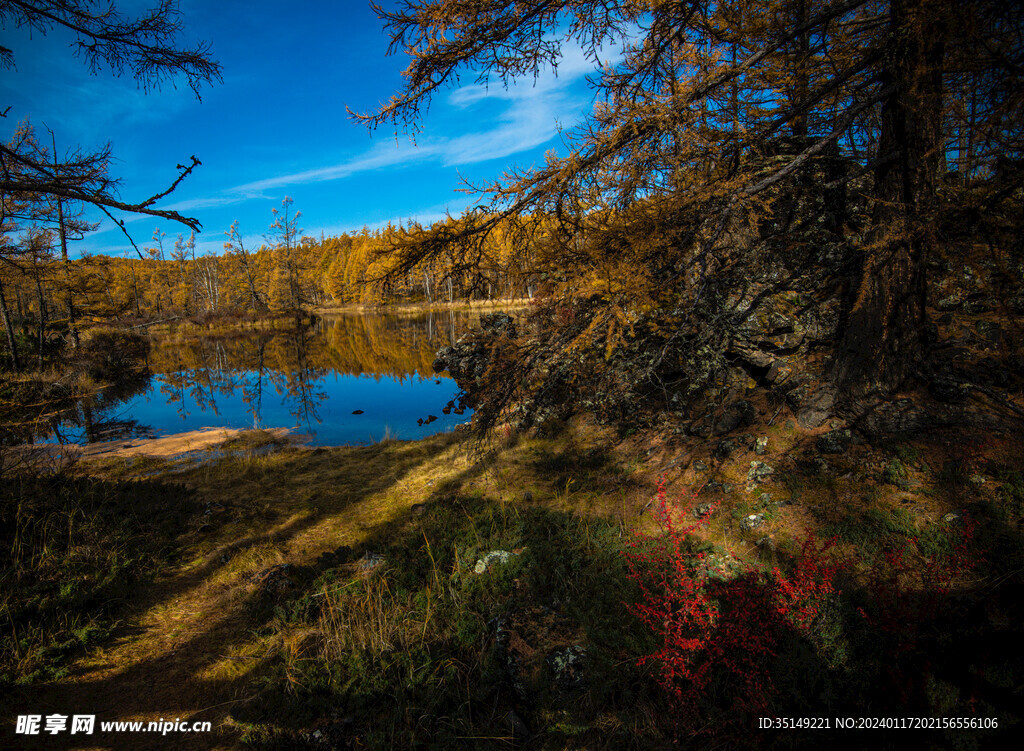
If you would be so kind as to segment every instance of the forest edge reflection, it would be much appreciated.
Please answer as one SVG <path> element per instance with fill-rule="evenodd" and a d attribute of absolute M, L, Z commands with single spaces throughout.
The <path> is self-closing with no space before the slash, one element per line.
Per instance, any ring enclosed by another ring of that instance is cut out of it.
<path fill-rule="evenodd" d="M 468 417 L 448 416 L 439 420 L 434 416 L 457 391 L 455 383 L 441 374 L 433 375 L 431 366 L 438 348 L 453 343 L 479 316 L 454 310 L 416 316 L 379 313 L 304 316 L 277 322 L 271 328 L 239 329 L 208 336 L 186 328 L 153 335 L 144 369 L 56 414 L 27 440 L 83 444 L 137 438 L 209 427 L 241 428 L 290 427 L 313 434 L 315 443 L 368 443 L 387 434 L 410 439 L 448 430 Z M 428 432 L 416 432 L 417 418 L 432 426 Z M 359 427 L 346 418 L 369 412 Z M 359 403 L 346 411 L 348 398 Z M 365 409 L 376 401 L 382 409 Z"/>

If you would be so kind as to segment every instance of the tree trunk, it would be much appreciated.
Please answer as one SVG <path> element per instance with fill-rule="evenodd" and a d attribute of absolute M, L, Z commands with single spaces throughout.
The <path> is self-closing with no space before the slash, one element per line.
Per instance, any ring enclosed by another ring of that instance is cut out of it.
<path fill-rule="evenodd" d="M 47 321 L 46 310 L 46 304 L 43 293 L 41 282 L 37 275 L 35 282 L 39 309 L 38 314 L 38 361 L 40 369 L 43 368 L 45 343 L 45 334 Z"/>
<path fill-rule="evenodd" d="M 129 267 L 131 271 L 133 287 L 133 294 L 136 317 L 141 319 L 138 284 L 134 261 L 131 261 Z"/>
<path fill-rule="evenodd" d="M 72 283 L 71 266 L 68 255 L 67 232 L 63 210 L 63 203 L 59 195 L 56 199 L 56 205 L 58 216 L 58 233 L 61 247 L 62 261 L 64 269 L 66 286 L 65 304 L 68 316 L 68 325 L 73 347 L 77 349 L 80 344 L 79 334 L 76 323 L 76 317 L 72 289 Z M 56 173 L 58 165 L 55 137 L 51 130 L 51 138 L 53 146 L 54 168 Z"/>
<path fill-rule="evenodd" d="M 876 167 L 873 224 L 851 291 L 849 308 L 833 371 L 834 382 L 852 396 L 892 393 L 904 383 L 925 354 L 926 296 L 925 258 L 930 245 L 926 223 L 934 203 L 936 173 L 939 161 L 945 20 L 939 4 L 923 0 L 893 0 L 891 8 L 891 29 L 894 34 L 881 84 L 892 91 L 882 102 L 879 157 L 893 156 Z"/>
<path fill-rule="evenodd" d="M 20 361 L 18 357 L 15 336 L 7 303 L 3 288 L 2 282 L 0 282 L 0 314 L 2 316 L 9 346 L 11 355 L 12 370 L 17 371 L 21 370 Z"/>

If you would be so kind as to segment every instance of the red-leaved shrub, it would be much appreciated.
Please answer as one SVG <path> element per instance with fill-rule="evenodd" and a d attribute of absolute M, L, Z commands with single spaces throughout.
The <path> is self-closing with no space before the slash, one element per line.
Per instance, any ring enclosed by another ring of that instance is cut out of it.
<path fill-rule="evenodd" d="M 834 578 L 839 566 L 827 556 L 833 540 L 821 545 L 809 535 L 793 572 L 788 575 L 777 569 L 767 573 L 742 563 L 724 575 L 717 573 L 708 554 L 700 550 L 693 534 L 706 524 L 709 513 L 692 522 L 683 521 L 697 494 L 692 494 L 686 503 L 669 503 L 663 481 L 656 492 L 656 514 L 663 532 L 657 535 L 636 535 L 626 553 L 630 575 L 640 588 L 641 600 L 631 606 L 636 617 L 656 634 L 660 647 L 640 660 L 642 664 L 652 663 L 658 668 L 659 682 L 677 701 L 685 721 L 697 721 L 697 707 L 709 702 L 729 711 L 736 722 L 769 711 L 774 691 L 770 672 L 780 639 L 788 632 L 811 630 L 824 606 L 835 594 Z"/>
<path fill-rule="evenodd" d="M 654 633 L 660 646 L 639 662 L 655 666 L 659 682 L 675 701 L 674 732 L 727 732 L 749 730 L 753 716 L 771 714 L 777 699 L 771 673 L 785 657 L 782 647 L 792 640 L 805 640 L 822 652 L 823 664 L 831 663 L 827 651 L 835 649 L 844 627 L 840 614 L 837 575 L 853 564 L 835 553 L 836 537 L 822 542 L 809 532 L 788 571 L 765 569 L 737 562 L 724 572 L 694 534 L 707 524 L 708 512 L 692 521 L 696 492 L 670 503 L 662 480 L 655 499 L 660 534 L 634 536 L 626 551 L 628 573 L 640 589 L 639 601 L 629 606 L 638 619 Z M 903 674 L 913 672 L 902 656 L 917 646 L 922 627 L 936 619 L 952 585 L 981 560 L 972 548 L 974 522 L 965 515 L 937 549 L 934 535 L 928 547 L 915 535 L 901 546 L 889 545 L 865 572 L 869 602 L 862 624 L 873 633 L 861 643 L 882 659 L 906 707 L 910 699 Z"/>

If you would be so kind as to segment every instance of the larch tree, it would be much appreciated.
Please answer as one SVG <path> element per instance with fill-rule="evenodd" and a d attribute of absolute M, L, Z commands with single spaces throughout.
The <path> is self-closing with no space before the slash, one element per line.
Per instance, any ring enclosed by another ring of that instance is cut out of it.
<path fill-rule="evenodd" d="M 256 276 L 254 260 L 245 247 L 243 238 L 236 219 L 225 234 L 228 238 L 224 243 L 224 249 L 227 255 L 234 259 L 243 273 L 250 303 L 254 312 L 262 312 L 266 310 L 266 304 L 257 290 L 256 281 Z"/>
<path fill-rule="evenodd" d="M 287 288 L 286 307 L 293 309 L 297 309 L 303 300 L 300 278 L 298 251 L 302 230 L 297 224 L 302 212 L 292 210 L 293 200 L 289 195 L 282 200 L 281 209 L 273 208 L 274 221 L 270 226 L 270 240 L 280 253 L 282 270 L 285 277 L 284 282 Z"/>
<path fill-rule="evenodd" d="M 461 219 L 392 236 L 393 274 L 405 274 L 446 253 L 462 259 L 455 267 L 478 272 L 490 236 L 502 227 L 506 243 L 538 258 L 529 268 L 545 280 L 547 336 L 504 350 L 521 375 L 495 400 L 494 411 L 550 389 L 553 379 L 576 385 L 603 368 L 599 360 L 630 359 L 636 368 L 627 380 L 663 387 L 658 372 L 673 351 L 692 387 L 713 384 L 738 308 L 735 293 L 782 251 L 799 254 L 798 270 L 814 287 L 838 276 L 842 305 L 827 377 L 851 403 L 868 394 L 889 395 L 915 373 L 924 353 L 926 260 L 936 244 L 937 190 L 953 154 L 970 167 L 963 179 L 975 188 L 977 215 L 1021 189 L 1024 148 L 1024 10 L 995 0 L 735 0 L 709 3 L 681 0 L 405 0 L 392 10 L 376 8 L 391 39 L 390 52 L 409 56 L 402 89 L 375 113 L 354 115 L 372 129 L 385 125 L 415 131 L 432 96 L 469 74 L 479 83 L 508 83 L 555 69 L 567 44 L 577 47 L 595 64 L 596 105 L 587 120 L 566 135 L 570 152 L 535 169 L 511 172 L 480 189 L 490 205 Z M 601 66 L 608 45 L 621 47 L 619 63 Z"/>

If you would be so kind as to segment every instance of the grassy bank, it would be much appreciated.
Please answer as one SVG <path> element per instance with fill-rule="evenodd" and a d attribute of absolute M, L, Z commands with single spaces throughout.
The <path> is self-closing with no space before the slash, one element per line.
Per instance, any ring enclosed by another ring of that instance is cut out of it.
<path fill-rule="evenodd" d="M 1024 492 L 1019 436 L 960 432 L 871 446 L 783 421 L 719 441 L 619 436 L 582 423 L 469 451 L 454 435 L 356 448 L 279 447 L 262 435 L 234 440 L 212 461 L 112 460 L 83 464 L 67 476 L 9 488 L 5 548 L 3 672 L 10 701 L 3 721 L 32 705 L 113 707 L 104 719 L 187 717 L 213 721 L 217 731 L 190 747 L 313 748 L 659 748 L 683 740 L 704 747 L 794 747 L 851 740 L 828 734 L 757 731 L 755 715 L 999 717 L 998 730 L 917 731 L 933 747 L 984 748 L 1018 724 L 1024 665 L 1018 655 L 1024 551 L 1019 534 Z M 636 605 L 655 606 L 691 641 L 669 640 Z M 693 603 L 704 603 L 710 620 L 673 620 Z M 666 519 L 689 534 L 665 535 Z M 661 480 L 666 504 L 656 501 Z"/>

